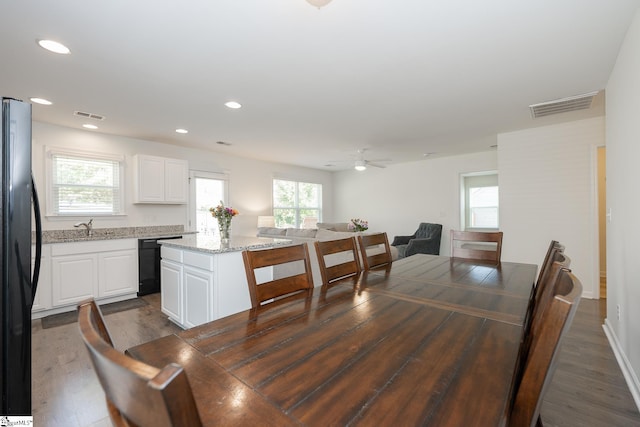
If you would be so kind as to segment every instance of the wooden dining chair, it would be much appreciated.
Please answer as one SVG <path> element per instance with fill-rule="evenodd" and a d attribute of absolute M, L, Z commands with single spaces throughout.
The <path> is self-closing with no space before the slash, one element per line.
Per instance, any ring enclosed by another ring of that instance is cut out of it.
<path fill-rule="evenodd" d="M 374 268 L 390 264 L 392 263 L 392 257 L 387 235 L 384 231 L 383 233 L 360 235 L 358 237 L 358 241 L 362 257 L 364 270 L 368 270 Z"/>
<path fill-rule="evenodd" d="M 560 267 L 569 268 L 571 261 L 564 253 L 564 246 L 554 240 L 552 240 L 546 253 L 535 285 L 532 290 L 525 318 L 525 336 L 529 333 L 530 325 L 536 307 L 540 305 L 540 301 L 547 286 L 549 284 L 550 280 L 551 271 L 553 263 L 559 263 Z"/>
<path fill-rule="evenodd" d="M 545 310 L 538 312 L 533 320 L 531 335 L 532 339 L 521 369 L 514 382 L 514 392 L 507 426 L 512 427 L 535 426 L 542 426 L 542 421 L 540 417 L 540 409 L 546 389 L 551 382 L 556 366 L 556 360 L 562 340 L 573 320 L 582 292 L 582 285 L 569 269 L 561 267 L 559 263 L 555 263 L 552 267 L 552 276 L 549 286 L 553 291 L 553 296 Z"/>
<path fill-rule="evenodd" d="M 555 252 L 564 253 L 565 247 L 556 240 L 552 240 L 550 243 L 542 264 L 540 270 L 537 280 L 536 285 L 536 289 L 542 281 L 546 279 L 552 264 L 555 260 L 554 259 Z"/>
<path fill-rule="evenodd" d="M 358 276 L 362 270 L 357 249 L 357 246 L 355 237 L 328 241 L 315 241 L 315 247 L 323 283 L 323 287 L 327 288 L 331 284 L 341 279 Z"/>
<path fill-rule="evenodd" d="M 189 382 L 183 368 L 176 364 L 170 364 L 161 369 L 146 364 L 131 358 L 115 349 L 98 305 L 92 298 L 78 304 L 78 320 L 80 331 L 95 370 L 106 396 L 106 400 L 110 418 L 116 427 L 138 426 L 142 427 L 171 426 L 198 426 L 202 425 Z"/>
<path fill-rule="evenodd" d="M 257 250 L 247 250 L 242 253 L 251 300 L 253 309 L 259 306 L 264 302 L 295 293 L 306 292 L 311 292 L 313 288 L 313 282 L 307 244 L 303 243 L 298 245 L 286 246 Z M 256 275 L 256 269 L 285 265 L 290 264 L 284 269 L 280 269 L 277 275 L 286 274 L 283 270 L 293 271 L 293 273 L 286 276 L 273 279 L 273 271 L 269 275 L 271 279 L 261 281 Z"/>
<path fill-rule="evenodd" d="M 475 232 L 451 230 L 451 257 L 493 262 L 500 263 L 503 236 L 503 232 Z"/>
<path fill-rule="evenodd" d="M 534 296 L 532 316 L 531 315 L 532 323 L 530 330 L 534 328 L 533 324 L 541 319 L 553 300 L 556 291 L 554 287 L 555 282 L 557 279 L 558 270 L 563 269 L 569 269 L 572 260 L 565 254 L 560 252 L 554 252 L 551 258 L 552 262 L 545 277 L 538 285 Z"/>

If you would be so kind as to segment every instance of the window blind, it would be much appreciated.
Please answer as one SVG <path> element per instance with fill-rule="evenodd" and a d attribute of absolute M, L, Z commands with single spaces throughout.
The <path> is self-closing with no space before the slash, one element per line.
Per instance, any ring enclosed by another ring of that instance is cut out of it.
<path fill-rule="evenodd" d="M 57 215 L 106 214 L 119 214 L 122 210 L 122 194 L 120 174 L 121 164 L 120 160 L 92 158 L 87 156 L 52 153 L 52 161 L 51 192 L 53 213 Z"/>

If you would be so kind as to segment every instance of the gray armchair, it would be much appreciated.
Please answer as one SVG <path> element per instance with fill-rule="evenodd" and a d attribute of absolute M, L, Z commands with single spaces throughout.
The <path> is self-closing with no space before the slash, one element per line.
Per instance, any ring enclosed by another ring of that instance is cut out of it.
<path fill-rule="evenodd" d="M 399 259 L 418 253 L 439 255 L 440 249 L 442 224 L 420 223 L 418 230 L 412 236 L 395 236 L 391 245 L 397 247 Z"/>

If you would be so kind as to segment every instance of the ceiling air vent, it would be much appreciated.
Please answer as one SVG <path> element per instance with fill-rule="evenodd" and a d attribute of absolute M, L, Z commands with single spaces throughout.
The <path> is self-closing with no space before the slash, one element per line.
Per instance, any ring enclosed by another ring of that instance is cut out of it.
<path fill-rule="evenodd" d="M 555 114 L 586 109 L 590 108 L 594 96 L 598 94 L 598 91 L 555 100 L 531 105 L 529 107 L 531 111 L 532 118 L 537 118 Z"/>
<path fill-rule="evenodd" d="M 76 111 L 75 110 L 74 115 L 86 118 L 89 118 L 97 120 L 104 120 L 105 117 L 97 114 L 89 113 L 80 111 Z"/>

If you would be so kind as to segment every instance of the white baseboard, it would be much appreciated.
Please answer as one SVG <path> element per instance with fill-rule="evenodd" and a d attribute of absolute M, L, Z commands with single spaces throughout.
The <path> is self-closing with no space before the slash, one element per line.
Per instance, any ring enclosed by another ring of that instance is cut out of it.
<path fill-rule="evenodd" d="M 623 352 L 619 342 L 615 333 L 611 327 L 608 319 L 605 319 L 605 323 L 603 325 L 603 329 L 608 339 L 615 356 L 621 369 L 630 391 L 638 409 L 640 410 L 640 382 L 624 352 Z"/>

